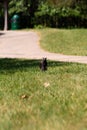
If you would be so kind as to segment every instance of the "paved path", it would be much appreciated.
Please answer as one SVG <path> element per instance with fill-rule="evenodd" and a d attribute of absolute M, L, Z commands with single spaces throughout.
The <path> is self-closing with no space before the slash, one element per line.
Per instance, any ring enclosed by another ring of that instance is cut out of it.
<path fill-rule="evenodd" d="M 39 37 L 35 32 L 31 31 L 0 31 L 0 58 L 18 58 L 35 59 L 42 59 L 43 57 L 47 57 L 47 59 L 58 61 L 70 62 L 74 62 L 83 63 L 87 64 L 87 56 L 69 56 L 60 54 L 50 53 L 45 51 L 41 49 L 38 43 L 39 43 Z"/>

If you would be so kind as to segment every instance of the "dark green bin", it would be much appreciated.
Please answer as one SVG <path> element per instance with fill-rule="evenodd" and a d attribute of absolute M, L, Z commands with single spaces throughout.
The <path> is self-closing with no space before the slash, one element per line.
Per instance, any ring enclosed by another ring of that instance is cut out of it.
<path fill-rule="evenodd" d="M 20 29 L 20 19 L 19 15 L 16 14 L 12 17 L 11 22 L 11 29 L 14 30 Z"/>

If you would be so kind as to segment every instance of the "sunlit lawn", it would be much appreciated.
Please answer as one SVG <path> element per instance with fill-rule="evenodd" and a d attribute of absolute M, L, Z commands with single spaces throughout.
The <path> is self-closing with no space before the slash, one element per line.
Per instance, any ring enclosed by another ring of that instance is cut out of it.
<path fill-rule="evenodd" d="M 87 29 L 55 29 L 47 28 L 45 29 L 40 29 L 39 31 L 41 39 L 40 37 L 40 39 L 41 47 L 46 50 L 50 52 L 61 53 L 61 54 L 72 55 L 87 55 Z"/>
<path fill-rule="evenodd" d="M 0 59 L 0 130 L 87 130 L 87 65 L 67 63 L 56 62 L 52 61 L 48 61 L 48 69 L 46 72 L 42 72 L 39 68 L 39 61 L 37 60 L 28 60 L 6 59 Z"/>

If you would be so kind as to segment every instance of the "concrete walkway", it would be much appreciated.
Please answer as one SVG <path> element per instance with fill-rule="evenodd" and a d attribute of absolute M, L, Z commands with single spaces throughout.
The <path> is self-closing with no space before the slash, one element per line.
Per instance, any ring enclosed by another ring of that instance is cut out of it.
<path fill-rule="evenodd" d="M 87 64 L 87 56 L 69 56 L 60 54 L 50 53 L 45 51 L 40 48 L 39 43 L 39 38 L 38 34 L 34 33 L 36 32 L 30 31 L 0 31 L 0 58 L 17 58 L 34 59 L 42 59 L 43 57 L 47 57 L 47 59 L 58 61 L 71 62 L 83 63 Z"/>

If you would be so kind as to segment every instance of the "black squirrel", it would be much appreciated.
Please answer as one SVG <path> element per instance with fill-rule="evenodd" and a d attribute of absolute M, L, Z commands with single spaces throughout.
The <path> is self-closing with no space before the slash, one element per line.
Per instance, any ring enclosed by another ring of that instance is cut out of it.
<path fill-rule="evenodd" d="M 40 63 L 40 69 L 43 71 L 47 70 L 47 58 L 43 58 L 41 62 Z"/>

